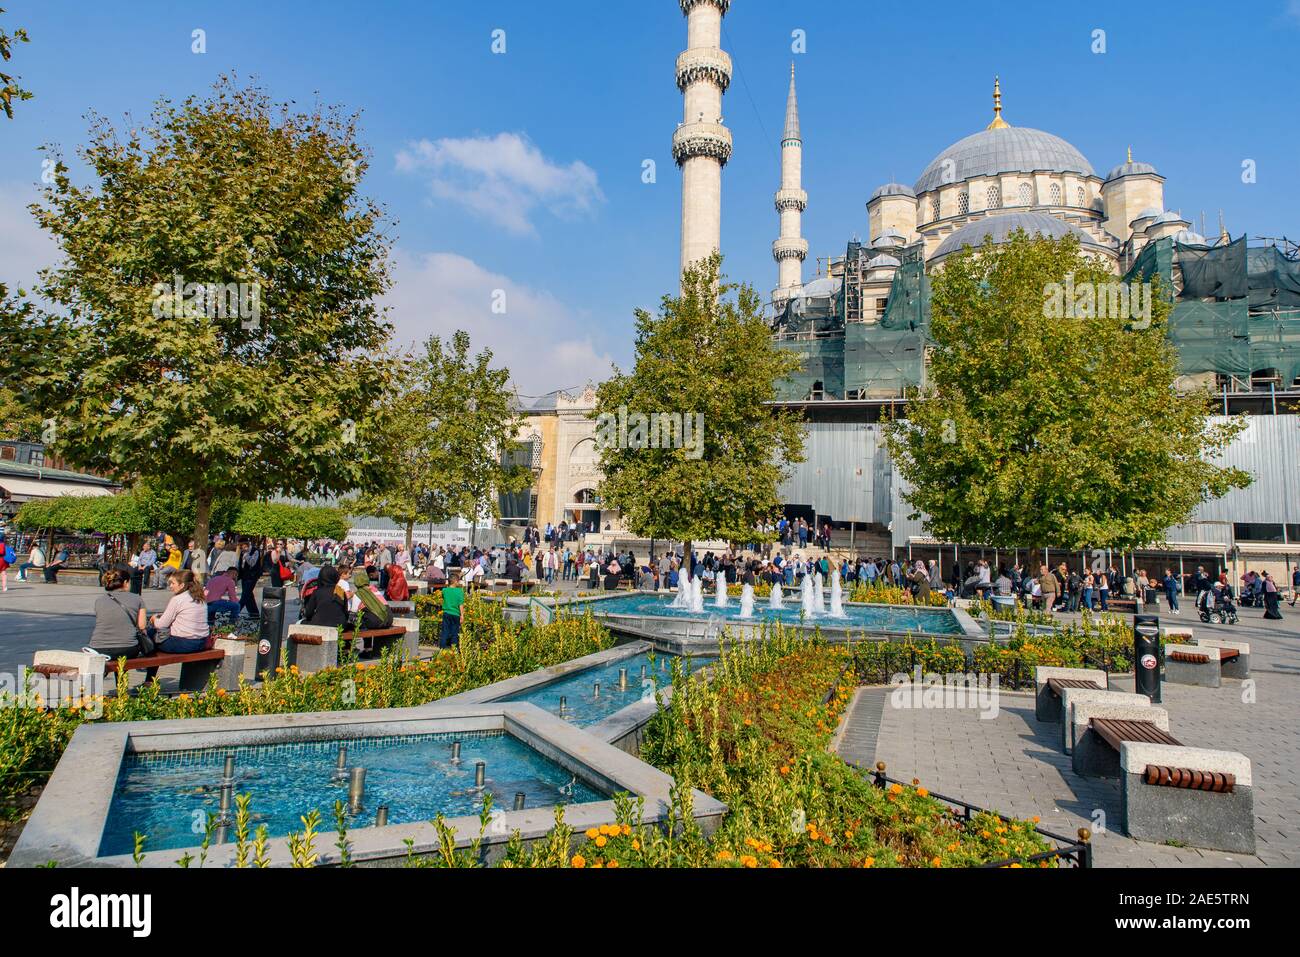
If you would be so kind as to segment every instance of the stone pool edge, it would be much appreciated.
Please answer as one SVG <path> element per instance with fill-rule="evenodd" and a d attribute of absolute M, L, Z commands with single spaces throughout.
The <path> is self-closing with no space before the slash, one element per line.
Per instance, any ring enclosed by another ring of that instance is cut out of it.
<path fill-rule="evenodd" d="M 135 867 L 131 855 L 100 857 L 98 851 L 127 744 L 145 744 L 144 750 L 170 750 L 272 743 L 269 739 L 306 731 L 305 738 L 324 739 L 482 730 L 503 730 L 606 794 L 622 791 L 645 798 L 644 824 L 660 824 L 671 806 L 672 777 L 529 703 L 481 704 L 421 708 L 82 725 L 73 736 L 9 858 L 8 867 L 40 867 L 52 862 L 71 867 Z M 353 863 L 363 866 L 400 866 L 410 854 L 427 856 L 439 848 L 438 832 L 430 822 L 349 830 Z M 554 825 L 554 806 L 499 813 L 479 848 L 484 861 L 499 859 L 516 829 L 526 844 L 547 837 Z M 615 820 L 613 799 L 565 807 L 565 822 L 577 832 Z M 707 833 L 714 830 L 727 810 L 724 804 L 697 790 L 693 792 L 694 818 Z M 198 861 L 198 846 L 145 852 L 141 867 L 173 867 L 186 852 Z M 463 816 L 445 821 L 455 831 L 457 848 L 466 848 L 479 836 L 479 817 Z M 339 864 L 330 823 L 324 821 L 315 845 L 320 867 Z M 206 866 L 220 869 L 235 866 L 234 844 L 209 847 Z M 287 837 L 267 841 L 271 866 L 286 867 L 292 864 Z M 185 735 L 183 748 L 162 747 L 172 735 Z"/>

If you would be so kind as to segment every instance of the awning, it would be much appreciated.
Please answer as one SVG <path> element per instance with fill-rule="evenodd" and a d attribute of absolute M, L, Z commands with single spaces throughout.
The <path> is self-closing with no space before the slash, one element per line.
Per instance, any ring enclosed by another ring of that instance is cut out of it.
<path fill-rule="evenodd" d="M 1282 543 L 1262 543 L 1244 542 L 1239 540 L 1236 544 L 1237 550 L 1242 556 L 1285 556 L 1300 555 L 1300 542 Z"/>
<path fill-rule="evenodd" d="M 52 498 L 65 495 L 88 497 L 100 497 L 113 495 L 112 489 L 105 486 L 84 484 L 73 482 L 48 479 L 35 480 L 0 476 L 0 490 L 6 498 L 19 503 L 37 499 Z"/>

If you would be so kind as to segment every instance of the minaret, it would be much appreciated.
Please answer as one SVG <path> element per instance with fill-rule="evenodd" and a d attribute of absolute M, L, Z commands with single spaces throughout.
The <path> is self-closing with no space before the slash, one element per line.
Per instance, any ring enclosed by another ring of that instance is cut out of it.
<path fill-rule="evenodd" d="M 802 147 L 796 91 L 794 67 L 792 62 L 784 131 L 781 144 L 782 154 L 781 186 L 775 196 L 775 207 L 780 217 L 780 233 L 773 245 L 773 255 L 778 265 L 778 284 L 773 293 L 773 302 L 779 306 L 790 299 L 802 286 L 802 264 L 808 253 L 808 243 L 801 235 L 801 216 L 807 205 L 807 194 L 801 187 Z"/>
<path fill-rule="evenodd" d="M 731 81 L 732 71 L 731 59 L 721 48 L 722 19 L 728 10 L 731 0 L 679 0 L 680 7 L 688 22 L 688 49 L 678 57 L 676 68 L 677 84 L 684 97 L 684 120 L 672 137 L 673 156 L 682 171 L 682 215 L 681 266 L 682 270 L 720 250 L 722 169 L 732 153 L 732 134 L 723 124 L 722 98 Z"/>

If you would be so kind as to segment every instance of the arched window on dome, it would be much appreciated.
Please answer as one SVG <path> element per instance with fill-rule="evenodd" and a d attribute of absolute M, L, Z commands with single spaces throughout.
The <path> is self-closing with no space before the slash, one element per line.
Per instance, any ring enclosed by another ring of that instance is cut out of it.
<path fill-rule="evenodd" d="M 1049 196 L 1049 201 L 1051 205 L 1058 206 L 1063 205 L 1063 196 L 1060 184 L 1054 183 L 1050 185 Z"/>
<path fill-rule="evenodd" d="M 1017 193 L 1018 205 L 1023 206 L 1030 206 L 1032 203 L 1032 190 L 1028 182 L 1019 184 Z"/>
<path fill-rule="evenodd" d="M 940 199 L 938 195 L 936 195 L 931 198 L 930 205 L 931 221 L 938 220 L 940 217 Z"/>
<path fill-rule="evenodd" d="M 996 184 L 989 187 L 986 193 L 986 207 L 990 209 L 997 209 L 1002 208 L 1002 201 L 1001 197 L 1000 186 Z"/>
<path fill-rule="evenodd" d="M 1076 206 L 1081 207 L 1086 207 L 1086 193 L 1084 187 L 1079 186 L 1076 191 Z"/>
<path fill-rule="evenodd" d="M 958 214 L 963 216 L 969 214 L 969 192 L 963 191 L 958 194 L 958 199 L 957 203 L 958 209 Z"/>

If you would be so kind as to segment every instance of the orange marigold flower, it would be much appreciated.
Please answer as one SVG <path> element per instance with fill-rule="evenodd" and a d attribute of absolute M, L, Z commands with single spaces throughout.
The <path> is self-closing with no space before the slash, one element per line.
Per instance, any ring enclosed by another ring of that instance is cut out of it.
<path fill-rule="evenodd" d="M 607 866 L 610 868 L 616 868 L 620 866 L 617 860 L 610 860 Z"/>
<path fill-rule="evenodd" d="M 599 835 L 595 840 L 597 847 L 604 847 L 608 842 L 608 838 L 603 835 Z"/>
<path fill-rule="evenodd" d="M 579 854 L 575 854 L 571 859 L 571 863 L 572 867 L 581 869 L 581 868 L 585 867 L 586 862 L 584 857 Z"/>
<path fill-rule="evenodd" d="M 923 787 L 919 787 L 917 791 L 918 796 L 923 797 L 921 798 L 927 797 L 929 793 L 927 789 Z"/>
<path fill-rule="evenodd" d="M 787 775 L 790 773 L 790 769 L 788 765 L 783 765 L 780 769 L 780 773 L 783 775 Z"/>
<path fill-rule="evenodd" d="M 740 858 L 740 862 L 747 868 L 755 868 L 758 864 L 757 858 L 751 855 L 745 855 Z"/>
<path fill-rule="evenodd" d="M 599 832 L 596 828 L 590 828 L 585 832 L 588 839 L 594 839 L 598 836 Z"/>

